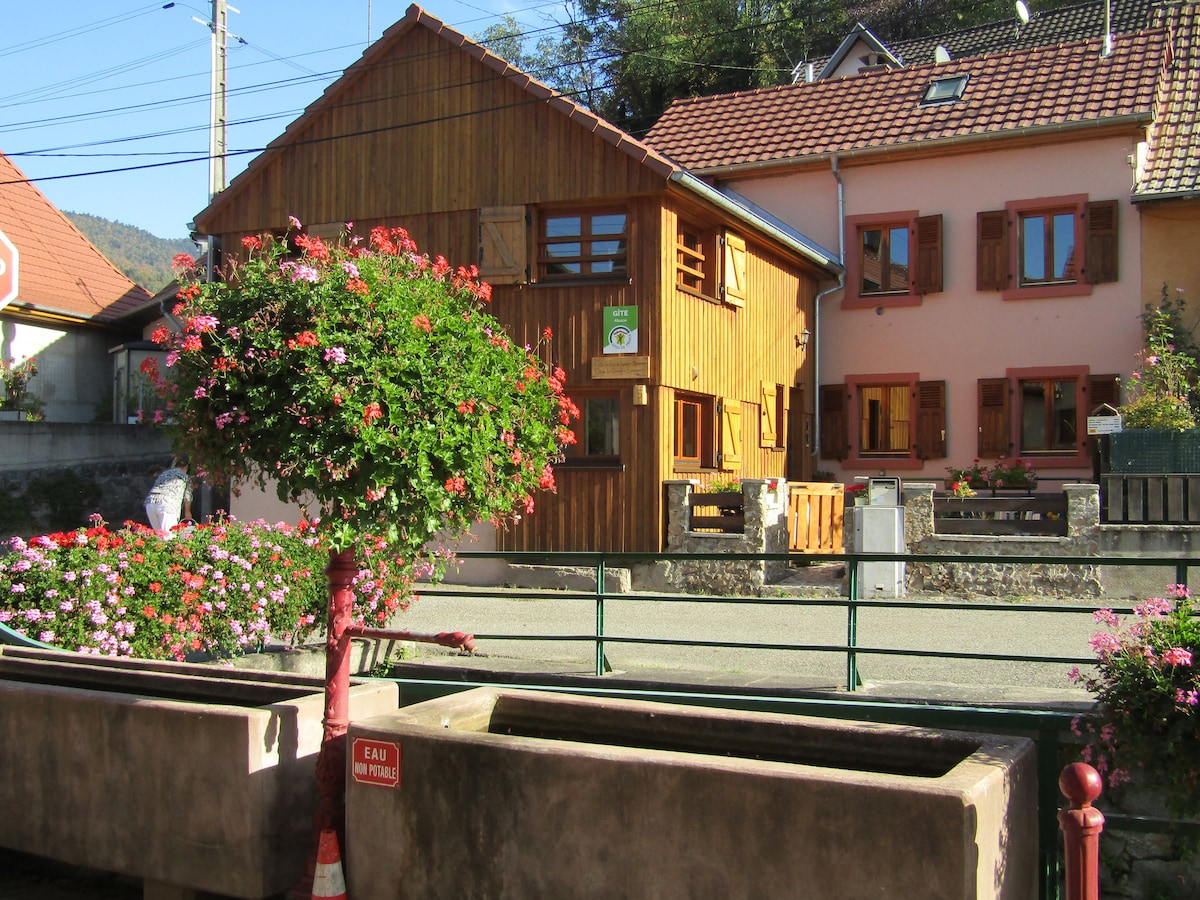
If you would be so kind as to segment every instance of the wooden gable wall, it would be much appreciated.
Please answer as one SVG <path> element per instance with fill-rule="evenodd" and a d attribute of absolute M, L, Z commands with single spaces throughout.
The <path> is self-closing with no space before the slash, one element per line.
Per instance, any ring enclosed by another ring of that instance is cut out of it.
<path fill-rule="evenodd" d="M 804 329 L 815 332 L 814 303 L 819 281 L 810 267 L 786 258 L 736 225 L 708 222 L 709 227 L 745 241 L 744 299 L 729 303 L 704 299 L 677 289 L 673 249 L 680 220 L 696 223 L 696 213 L 678 204 L 663 208 L 662 228 L 667 249 L 661 284 L 664 310 L 661 331 L 671 339 L 660 349 L 663 398 L 659 406 L 660 427 L 668 437 L 674 428 L 674 397 L 677 392 L 711 396 L 740 412 L 740 462 L 720 467 L 720 477 L 787 477 L 785 449 L 805 432 L 804 423 L 812 418 L 815 396 L 814 335 L 805 350 L 795 346 Z M 713 473 L 680 471 L 674 465 L 672 444 L 668 439 L 662 448 L 665 477 L 698 477 L 703 483 L 712 479 Z M 764 421 L 763 408 L 777 391 L 786 414 L 777 420 L 770 409 Z M 804 478 L 811 475 L 810 447 L 791 447 L 798 461 L 805 457 Z M 764 439 L 763 430 L 768 421 L 779 433 L 778 440 Z M 714 440 L 720 445 L 720 422 L 713 422 Z M 723 253 L 714 240 L 712 253 Z M 719 269 L 725 260 L 715 259 Z"/>
<path fill-rule="evenodd" d="M 642 193 L 663 189 L 663 179 L 640 162 L 426 28 L 417 26 L 399 37 L 391 52 L 354 74 L 337 91 L 316 102 L 305 119 L 290 128 L 281 152 L 268 151 L 234 182 L 212 211 L 197 220 L 198 227 L 209 233 L 232 236 L 285 226 L 289 214 L 308 224 L 354 221 L 362 229 L 378 223 L 403 224 L 416 234 L 410 222 L 425 214 L 471 213 L 471 225 L 450 244 L 422 245 L 457 265 L 473 262 L 476 251 L 473 215 L 478 208 Z"/>

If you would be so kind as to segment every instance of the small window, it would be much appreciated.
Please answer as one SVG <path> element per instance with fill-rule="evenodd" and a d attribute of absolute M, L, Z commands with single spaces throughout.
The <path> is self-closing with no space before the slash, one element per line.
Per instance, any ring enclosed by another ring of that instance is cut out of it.
<path fill-rule="evenodd" d="M 674 407 L 674 462 L 677 467 L 686 469 L 699 468 L 711 468 L 717 463 L 715 418 L 716 406 L 715 398 L 702 395 L 681 395 L 676 395 Z"/>
<path fill-rule="evenodd" d="M 1044 379 L 1022 379 L 1019 384 L 1021 431 L 1020 449 L 1022 454 L 1076 452 L 1078 441 L 1078 410 L 1075 378 L 1048 378 Z"/>
<path fill-rule="evenodd" d="M 965 74 L 937 79 L 930 83 L 921 102 L 922 106 L 934 105 L 956 101 L 962 98 L 969 76 Z"/>
<path fill-rule="evenodd" d="M 905 224 L 886 227 L 860 229 L 859 234 L 861 245 L 861 272 L 860 295 L 902 293 L 909 293 L 909 226 Z"/>
<path fill-rule="evenodd" d="M 589 457 L 615 457 L 619 455 L 619 435 L 620 407 L 619 398 L 615 396 L 585 398 L 582 419 L 582 433 L 579 443 L 582 454 Z"/>
<path fill-rule="evenodd" d="M 1020 263 L 1019 279 L 1022 286 L 1046 284 L 1071 284 L 1078 281 L 1076 213 L 1072 210 L 1060 211 L 1021 213 L 1018 220 L 1019 229 Z"/>
<path fill-rule="evenodd" d="M 913 419 L 910 401 L 911 395 L 910 384 L 860 385 L 858 393 L 858 406 L 860 433 L 859 447 L 861 456 L 895 457 L 906 457 L 910 455 Z"/>
<path fill-rule="evenodd" d="M 622 277 L 627 274 L 627 241 L 626 237 L 627 217 L 623 211 L 606 211 L 602 212 L 554 212 L 543 215 L 539 244 L 539 275 L 548 280 Z"/>
<path fill-rule="evenodd" d="M 710 231 L 681 221 L 677 233 L 676 256 L 676 285 L 685 291 L 711 298 L 715 294 L 714 283 L 714 275 L 716 268 L 714 254 L 715 239 Z"/>

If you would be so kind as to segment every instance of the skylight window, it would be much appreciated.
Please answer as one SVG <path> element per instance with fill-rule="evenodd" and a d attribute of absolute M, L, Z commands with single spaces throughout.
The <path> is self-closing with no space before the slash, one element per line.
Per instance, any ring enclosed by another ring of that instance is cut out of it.
<path fill-rule="evenodd" d="M 968 80 L 968 74 L 959 75 L 936 79 L 930 83 L 920 105 L 932 105 L 953 102 L 961 99 Z"/>

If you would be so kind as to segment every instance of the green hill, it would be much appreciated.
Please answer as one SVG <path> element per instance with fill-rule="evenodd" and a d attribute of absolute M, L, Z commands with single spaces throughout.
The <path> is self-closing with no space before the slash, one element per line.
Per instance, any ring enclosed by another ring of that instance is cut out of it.
<path fill-rule="evenodd" d="M 196 254 L 196 247 L 189 238 L 169 239 L 160 238 L 143 229 L 84 213 L 66 212 L 64 213 L 86 238 L 118 268 L 134 281 L 152 292 L 157 292 L 172 280 L 171 259 L 180 253 Z"/>

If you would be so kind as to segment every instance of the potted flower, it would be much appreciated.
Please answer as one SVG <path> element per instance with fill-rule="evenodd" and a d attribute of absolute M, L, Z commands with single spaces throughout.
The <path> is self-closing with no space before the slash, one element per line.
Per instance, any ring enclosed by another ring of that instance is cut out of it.
<path fill-rule="evenodd" d="M 1017 458 L 1010 461 L 1001 456 L 987 472 L 986 481 L 994 490 L 1002 488 L 1031 490 L 1037 487 L 1037 474 L 1031 461 Z"/>
<path fill-rule="evenodd" d="M 1200 625 L 1193 600 L 1186 585 L 1170 585 L 1165 598 L 1151 598 L 1136 606 L 1133 622 L 1124 622 L 1110 610 L 1098 610 L 1095 618 L 1107 627 L 1089 641 L 1096 656 L 1095 674 L 1087 677 L 1074 667 L 1069 676 L 1096 695 L 1095 713 L 1076 721 L 1074 731 L 1087 741 L 1083 754 L 1113 788 L 1131 780 L 1144 787 L 1162 789 L 1169 809 L 1176 815 L 1193 817 L 1200 813 L 1200 668 Z"/>
<path fill-rule="evenodd" d="M 976 457 L 970 467 L 965 468 L 947 467 L 949 477 L 946 481 L 949 490 L 953 490 L 952 483 L 964 485 L 966 489 L 980 489 L 989 487 L 988 474 L 986 468 L 982 465 L 980 459 Z"/>

